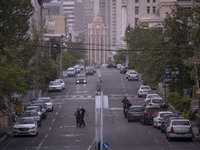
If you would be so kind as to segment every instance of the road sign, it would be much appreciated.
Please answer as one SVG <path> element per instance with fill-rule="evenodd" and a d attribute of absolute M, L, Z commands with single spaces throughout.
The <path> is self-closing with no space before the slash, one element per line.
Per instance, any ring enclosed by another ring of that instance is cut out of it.
<path fill-rule="evenodd" d="M 103 148 L 106 149 L 110 148 L 109 147 L 109 144 L 106 142 L 103 143 Z"/>

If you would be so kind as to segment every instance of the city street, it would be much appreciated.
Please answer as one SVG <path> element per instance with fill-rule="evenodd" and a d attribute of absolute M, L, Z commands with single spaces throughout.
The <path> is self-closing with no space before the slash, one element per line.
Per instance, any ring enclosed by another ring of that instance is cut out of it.
<path fill-rule="evenodd" d="M 109 69 L 97 69 L 97 72 L 93 76 L 88 74 L 87 80 L 87 84 L 75 84 L 75 77 L 64 78 L 66 86 L 65 90 L 61 92 L 52 92 L 47 94 L 53 100 L 54 108 L 54 112 L 48 112 L 48 117 L 42 121 L 42 125 L 39 129 L 39 133 L 37 137 L 28 136 L 12 137 L 2 149 L 3 150 L 90 150 L 90 149 L 94 150 L 95 130 L 95 103 L 96 87 L 99 76 L 101 76 L 102 82 L 102 88 L 103 94 L 108 96 L 108 104 L 109 108 L 104 109 L 104 141 L 109 143 L 109 150 L 200 150 L 200 145 L 195 139 L 192 143 L 188 140 L 174 140 L 171 142 L 167 141 L 165 134 L 160 132 L 160 130 L 156 129 L 151 125 L 144 125 L 139 122 L 128 122 L 124 116 L 121 101 L 125 95 L 131 101 L 133 105 L 143 105 L 143 98 L 138 98 L 137 91 L 140 84 L 138 81 L 129 81 L 125 78 L 125 74 L 120 74 L 118 69 Z M 86 109 L 88 116 L 85 116 L 86 127 L 76 128 L 75 119 L 74 115 L 76 108 L 82 106 Z"/>

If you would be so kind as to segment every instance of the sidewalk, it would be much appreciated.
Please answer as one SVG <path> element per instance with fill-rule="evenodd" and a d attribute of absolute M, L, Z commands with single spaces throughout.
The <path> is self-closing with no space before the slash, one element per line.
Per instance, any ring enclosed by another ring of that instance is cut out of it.
<path fill-rule="evenodd" d="M 0 149 L 2 145 L 7 139 L 8 139 L 12 137 L 12 127 L 9 127 L 5 128 L 0 128 Z"/>

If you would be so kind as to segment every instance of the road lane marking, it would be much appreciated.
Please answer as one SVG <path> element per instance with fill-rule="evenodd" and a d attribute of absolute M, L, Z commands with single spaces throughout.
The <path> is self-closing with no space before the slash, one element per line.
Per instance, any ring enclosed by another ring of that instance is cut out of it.
<path fill-rule="evenodd" d="M 151 135 L 152 135 L 152 132 L 150 131 L 147 132 Z"/>
<path fill-rule="evenodd" d="M 49 126 L 49 131 L 52 130 L 51 126 L 50 128 Z"/>
<path fill-rule="evenodd" d="M 157 143 L 158 143 L 160 142 L 156 139 L 153 140 Z"/>
<path fill-rule="evenodd" d="M 41 147 L 43 143 L 44 143 L 48 136 L 48 134 L 45 135 L 45 136 L 36 149 L 36 150 L 40 150 Z"/>

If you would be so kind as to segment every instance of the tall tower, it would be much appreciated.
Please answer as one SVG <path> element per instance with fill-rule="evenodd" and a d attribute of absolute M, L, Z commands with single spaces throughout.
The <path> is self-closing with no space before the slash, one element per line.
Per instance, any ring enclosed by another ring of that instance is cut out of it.
<path fill-rule="evenodd" d="M 96 16 L 95 16 L 92 23 L 88 25 L 88 37 L 89 45 L 88 56 L 89 64 L 93 64 L 101 66 L 103 64 L 107 63 L 108 59 L 108 40 L 108 29 L 103 22 L 102 17 L 98 15 Z"/>

